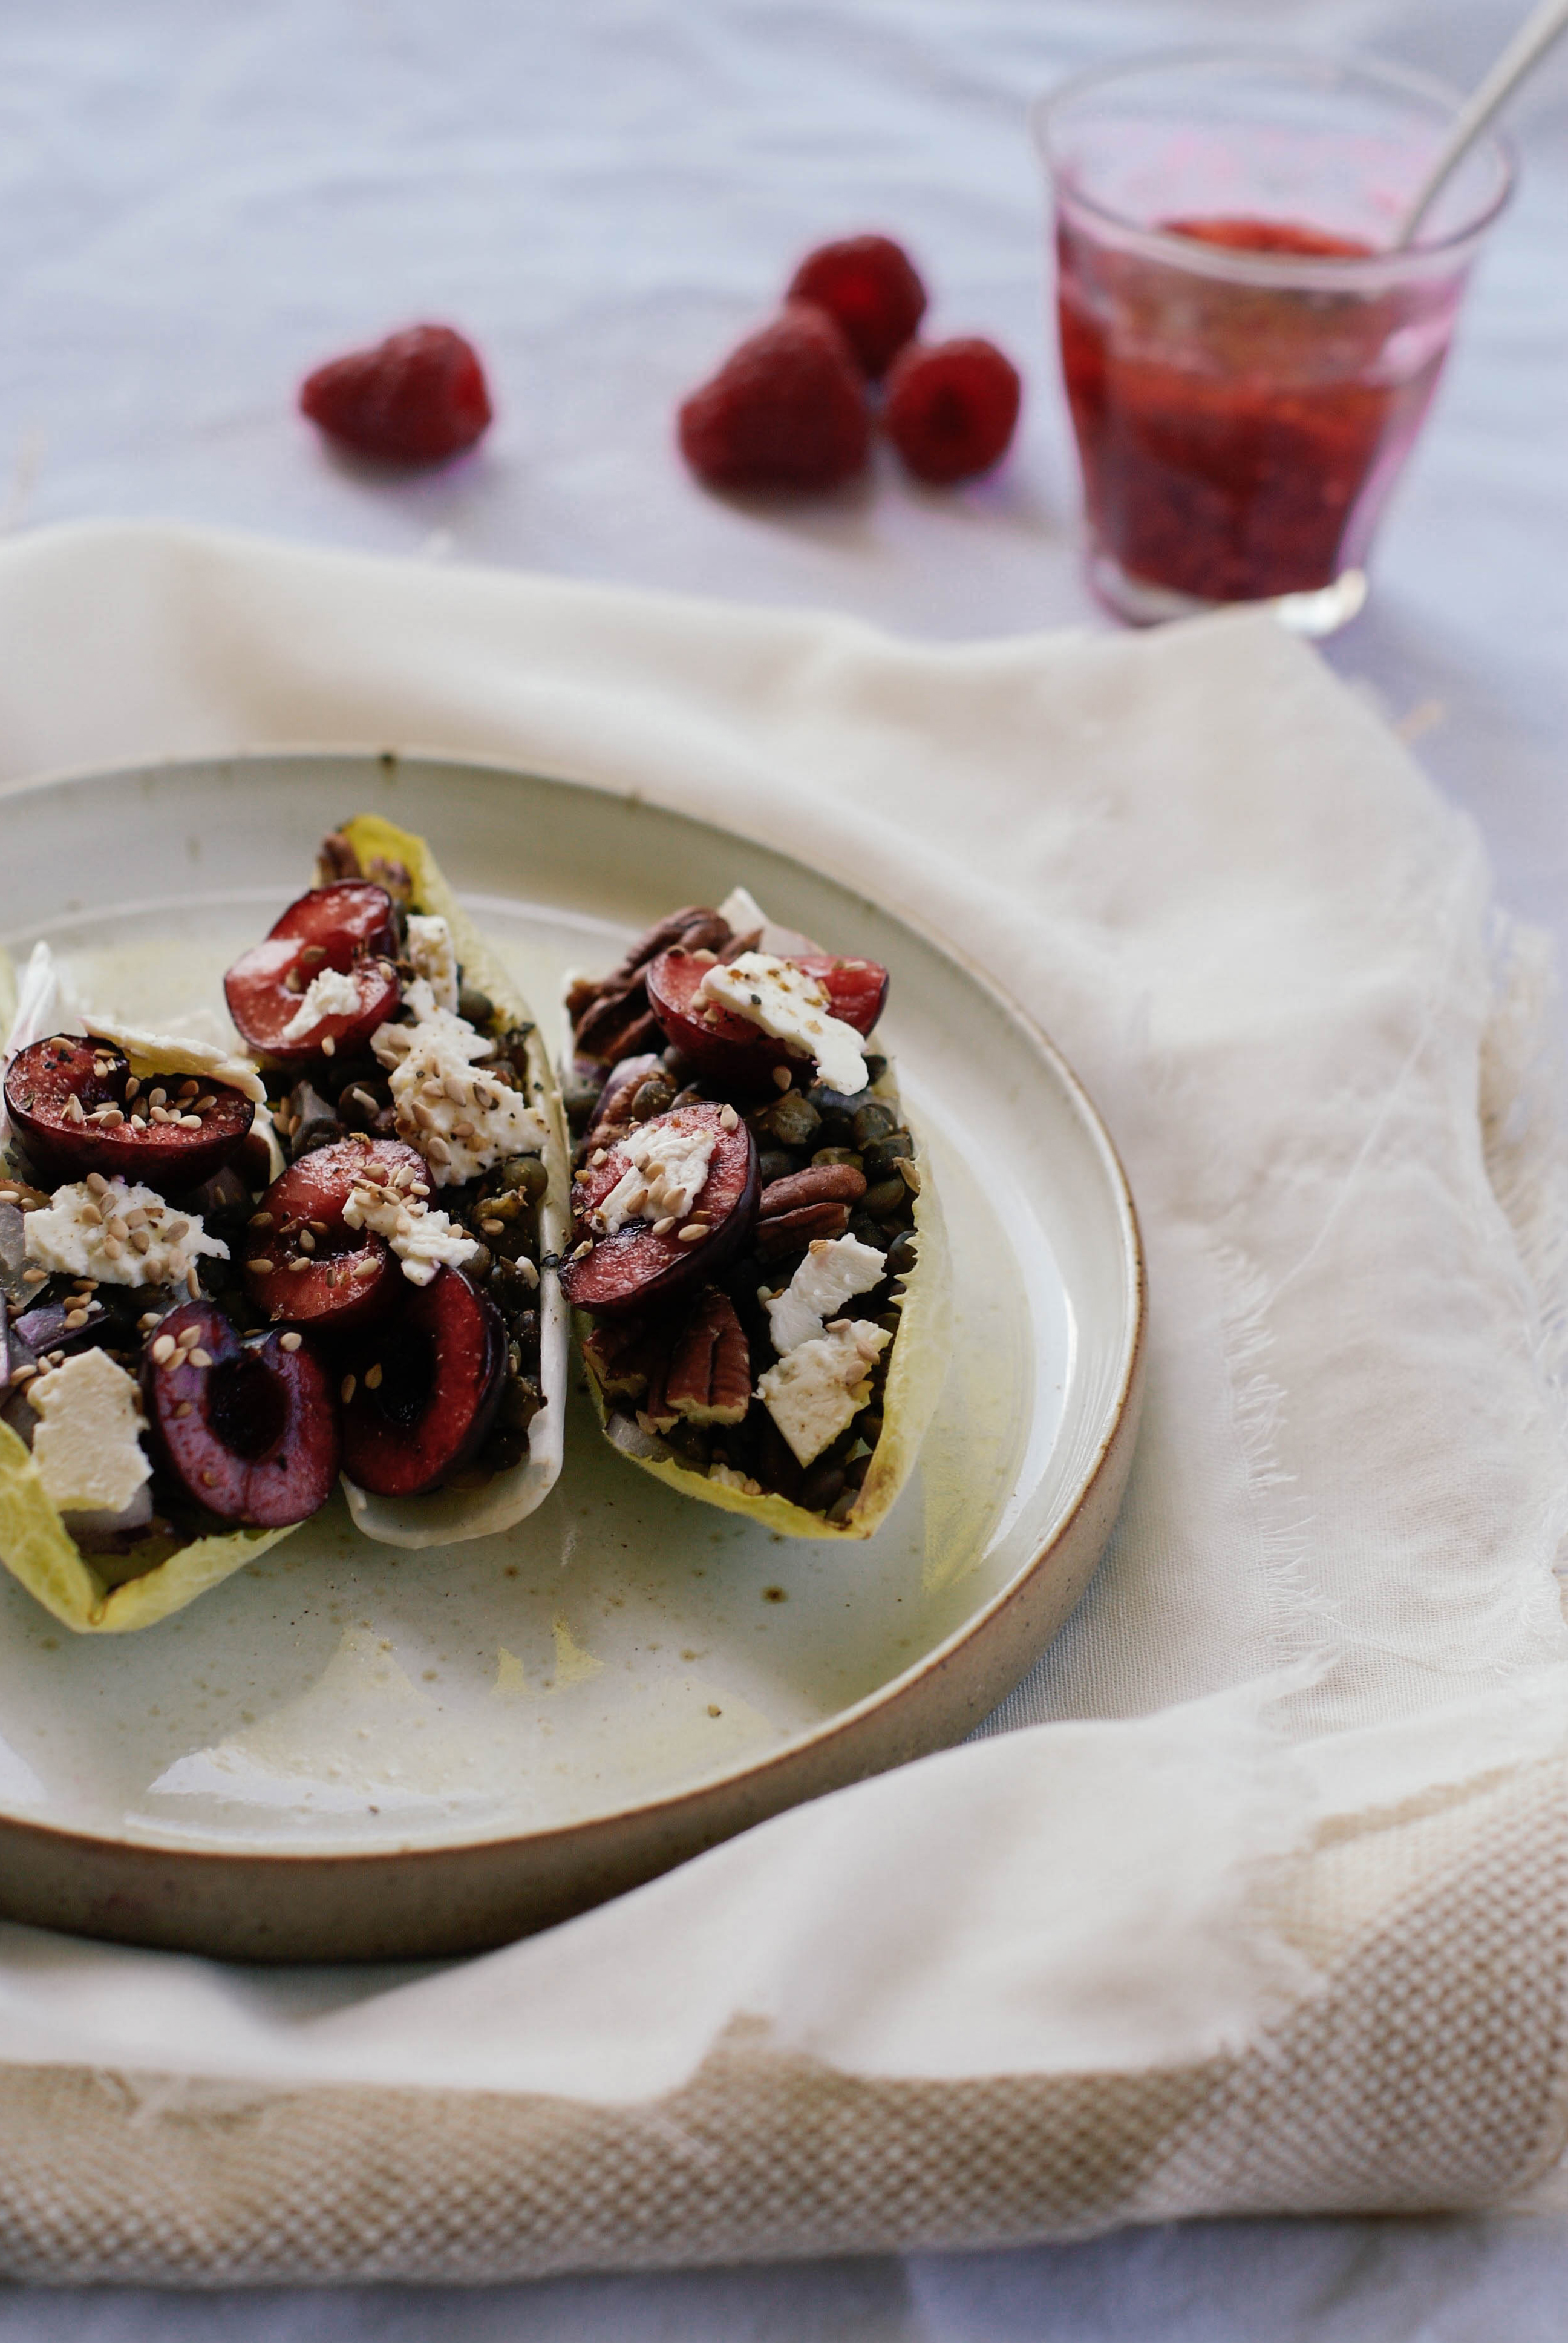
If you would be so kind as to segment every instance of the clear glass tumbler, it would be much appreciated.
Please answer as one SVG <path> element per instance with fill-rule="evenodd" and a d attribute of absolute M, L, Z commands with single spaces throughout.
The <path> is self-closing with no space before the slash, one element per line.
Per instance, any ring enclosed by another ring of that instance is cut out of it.
<path fill-rule="evenodd" d="M 1139 624 L 1266 598 L 1305 633 L 1330 633 L 1362 606 L 1368 545 L 1435 388 L 1475 252 L 1512 188 L 1512 155 L 1500 136 L 1485 137 L 1451 181 L 1411 248 L 1390 245 L 1460 100 L 1441 85 L 1401 69 L 1263 51 L 1208 51 L 1153 57 L 1085 73 L 1039 102 L 1033 127 L 1054 194 L 1058 307 L 1063 369 L 1082 468 L 1091 584 L 1116 613 Z"/>

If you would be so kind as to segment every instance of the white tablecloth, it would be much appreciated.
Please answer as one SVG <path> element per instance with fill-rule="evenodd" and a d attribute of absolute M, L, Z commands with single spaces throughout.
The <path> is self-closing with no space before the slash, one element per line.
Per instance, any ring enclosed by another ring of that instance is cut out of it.
<path fill-rule="evenodd" d="M 9 328 L 0 347 L 0 502 L 10 528 L 83 516 L 156 513 L 350 545 L 851 610 L 913 633 L 963 638 L 1095 618 L 1077 573 L 1071 455 L 1043 326 L 1040 205 L 1021 113 L 1027 96 L 1088 58 L 1171 40 L 1257 33 L 1260 15 L 1211 0 L 1039 6 L 1036 0 L 715 0 L 683 13 L 614 0 L 572 14 L 456 0 L 438 15 L 400 0 L 286 0 L 242 14 L 154 0 L 129 13 L 84 0 L 0 26 L 8 199 L 0 213 Z M 0 2294 L 0 2343 L 31 2335 L 294 2337 L 422 2334 L 437 2324 L 473 2337 L 879 2337 L 932 2343 L 1299 2337 L 1304 2339 L 1556 2336 L 1568 2270 L 1568 2230 L 1540 2223 L 1206 2225 L 1016 2254 L 556 2284 L 477 2295 L 357 2291 L 240 2298 Z M 1484 266 L 1436 414 L 1390 522 L 1371 609 L 1329 656 L 1403 723 L 1437 778 L 1482 824 L 1506 900 L 1568 938 L 1568 844 L 1561 798 L 1568 462 L 1563 362 L 1568 334 L 1568 64 L 1559 61 L 1519 110 L 1525 181 Z M 762 516 L 701 497 L 669 454 L 673 401 L 769 303 L 799 248 L 864 225 L 904 235 L 929 272 L 936 330 L 990 332 L 1027 366 L 1030 404 L 1016 458 L 995 480 L 946 498 L 913 492 L 889 473 L 837 508 Z M 501 419 L 479 458 L 442 476 L 393 485 L 325 456 L 291 408 L 293 381 L 317 357 L 419 316 L 460 323 L 486 351 Z M 1462 80 L 1473 76 L 1519 12 L 1496 1 L 1448 10 L 1409 0 L 1276 4 L 1269 25 L 1279 36 L 1401 55 Z"/>

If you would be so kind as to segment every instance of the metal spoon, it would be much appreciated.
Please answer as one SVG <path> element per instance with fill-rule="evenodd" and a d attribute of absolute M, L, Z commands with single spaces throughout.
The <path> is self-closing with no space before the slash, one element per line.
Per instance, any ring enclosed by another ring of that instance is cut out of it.
<path fill-rule="evenodd" d="M 1447 138 L 1402 222 L 1391 248 L 1402 249 L 1413 241 L 1417 229 L 1450 176 L 1515 88 L 1568 27 L 1568 0 L 1541 0 L 1456 116 Z"/>

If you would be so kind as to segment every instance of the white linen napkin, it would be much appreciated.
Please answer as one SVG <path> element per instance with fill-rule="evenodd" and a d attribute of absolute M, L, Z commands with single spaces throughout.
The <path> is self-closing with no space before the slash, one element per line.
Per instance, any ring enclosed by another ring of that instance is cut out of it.
<path fill-rule="evenodd" d="M 1495 2200 L 1550 2166 L 1563 2134 L 1560 2005 L 1568 1971 L 1568 1648 L 1553 1567 L 1564 1530 L 1563 1129 L 1539 1061 L 1545 972 L 1536 946 L 1497 922 L 1477 841 L 1371 714 L 1264 615 L 1210 620 L 1138 639 L 1067 635 L 952 649 L 896 643 L 863 626 L 136 527 L 56 530 L 0 548 L 0 787 L 40 770 L 299 744 L 472 752 L 648 795 L 800 853 L 934 926 L 995 973 L 1058 1040 L 1109 1121 L 1142 1213 L 1152 1293 L 1149 1400 L 1133 1480 L 1112 1547 L 1079 1614 L 981 1740 L 795 1812 L 550 1935 L 411 1982 L 241 1979 L 211 1965 L 0 1930 L 0 2232 L 16 2273 L 273 2278 L 318 2274 L 498 2276 L 577 2266 L 1028 2237 L 1169 2212 L 1429 2206 Z"/>

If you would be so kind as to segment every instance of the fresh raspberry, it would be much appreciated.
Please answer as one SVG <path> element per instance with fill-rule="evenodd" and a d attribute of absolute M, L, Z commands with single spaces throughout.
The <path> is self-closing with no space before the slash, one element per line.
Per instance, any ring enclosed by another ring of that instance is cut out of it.
<path fill-rule="evenodd" d="M 799 266 L 786 297 L 815 302 L 836 318 L 864 373 L 873 380 L 880 379 L 898 353 L 914 336 L 927 306 L 926 289 L 908 256 L 899 245 L 884 236 L 866 234 L 814 248 Z"/>
<path fill-rule="evenodd" d="M 739 344 L 712 377 L 689 396 L 678 411 L 680 450 L 693 471 L 709 487 L 729 489 L 829 489 L 863 469 L 869 451 L 869 429 L 865 387 L 841 333 L 828 314 L 811 305 L 791 301 L 774 321 Z"/>
<path fill-rule="evenodd" d="M 299 407 L 330 438 L 362 454 L 395 463 L 416 465 L 439 462 L 475 444 L 491 420 L 492 411 L 478 356 L 467 339 L 447 326 L 420 325 L 392 335 L 377 347 L 346 355 L 314 370 L 300 387 Z"/>
<path fill-rule="evenodd" d="M 888 382 L 882 423 L 908 469 L 924 482 L 944 485 L 970 478 L 993 466 L 1010 444 L 1020 410 L 1021 390 L 1019 373 L 999 348 L 984 338 L 974 337 L 907 348 L 895 364 Z"/>

